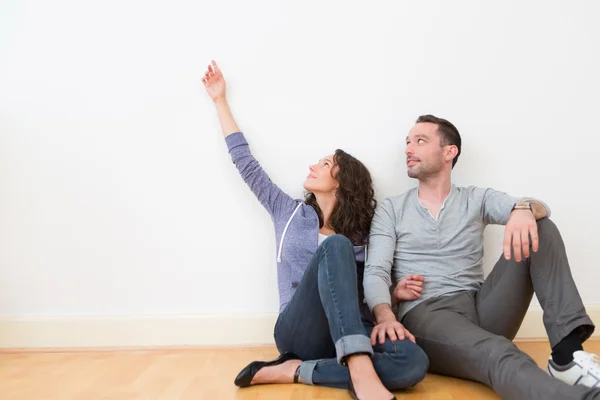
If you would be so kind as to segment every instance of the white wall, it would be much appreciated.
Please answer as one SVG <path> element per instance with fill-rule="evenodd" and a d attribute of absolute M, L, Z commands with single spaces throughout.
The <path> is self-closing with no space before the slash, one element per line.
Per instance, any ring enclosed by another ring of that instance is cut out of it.
<path fill-rule="evenodd" d="M 255 153 L 275 181 L 292 195 L 299 196 L 307 165 L 340 146 L 363 160 L 375 176 L 379 199 L 412 188 L 403 163 L 404 138 L 418 115 L 429 112 L 452 120 L 462 132 L 464 151 L 454 173 L 455 184 L 495 187 L 514 195 L 533 195 L 548 201 L 566 242 L 575 278 L 586 304 L 600 303 L 598 247 L 600 220 L 598 178 L 600 63 L 598 54 L 600 30 L 596 20 L 600 7 L 595 1 L 412 2 L 282 1 L 191 1 L 147 2 L 139 0 L 92 2 L 57 0 L 52 2 L 4 0 L 0 3 L 0 316 L 187 314 L 260 314 L 278 310 L 272 222 L 238 176 L 227 153 L 212 105 L 199 81 L 210 59 L 218 60 L 227 79 L 231 106 Z M 501 228 L 488 235 L 487 269 L 500 252 Z"/>

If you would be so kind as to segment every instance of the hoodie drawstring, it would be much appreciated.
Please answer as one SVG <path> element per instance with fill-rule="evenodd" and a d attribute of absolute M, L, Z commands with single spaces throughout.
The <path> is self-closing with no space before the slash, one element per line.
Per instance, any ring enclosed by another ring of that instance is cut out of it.
<path fill-rule="evenodd" d="M 281 256 L 284 238 L 287 230 L 294 216 L 300 207 L 303 203 L 299 203 L 295 209 L 291 216 L 287 222 L 283 231 L 282 234 L 279 246 L 279 249 L 277 258 L 277 262 L 280 263 L 281 261 Z"/>

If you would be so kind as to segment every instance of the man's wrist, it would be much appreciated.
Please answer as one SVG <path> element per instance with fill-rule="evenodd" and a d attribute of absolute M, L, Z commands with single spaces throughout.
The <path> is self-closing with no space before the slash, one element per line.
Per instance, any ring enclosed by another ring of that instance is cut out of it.
<path fill-rule="evenodd" d="M 533 212 L 533 210 L 531 202 L 526 201 L 522 201 L 514 204 L 511 210 L 511 212 L 515 211 L 516 210 L 528 210 L 532 212 Z"/>
<path fill-rule="evenodd" d="M 396 322 L 397 320 L 396 316 L 392 313 L 390 314 L 392 315 L 387 315 L 376 318 L 377 325 L 385 322 Z"/>
<path fill-rule="evenodd" d="M 390 305 L 386 303 L 380 304 L 374 307 L 373 311 L 377 324 L 384 322 L 389 321 L 397 321 L 396 316 L 393 311 Z"/>

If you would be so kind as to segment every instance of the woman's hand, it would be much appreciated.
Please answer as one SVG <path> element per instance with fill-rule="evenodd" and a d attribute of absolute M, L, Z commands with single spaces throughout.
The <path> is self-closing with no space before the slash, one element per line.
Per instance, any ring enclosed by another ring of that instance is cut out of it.
<path fill-rule="evenodd" d="M 232 114 L 226 99 L 226 86 L 225 81 L 221 72 L 214 59 L 209 66 L 202 80 L 208 94 L 216 105 L 217 112 L 224 136 L 226 137 L 235 132 L 240 132 Z"/>
<path fill-rule="evenodd" d="M 213 60 L 209 66 L 202 80 L 208 94 L 215 104 L 218 100 L 226 98 L 226 84 L 222 74 L 219 68 L 214 60 Z"/>

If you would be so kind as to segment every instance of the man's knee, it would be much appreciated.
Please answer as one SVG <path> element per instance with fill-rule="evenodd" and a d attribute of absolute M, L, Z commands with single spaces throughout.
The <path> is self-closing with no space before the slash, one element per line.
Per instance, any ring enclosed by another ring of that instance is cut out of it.
<path fill-rule="evenodd" d="M 558 228 L 553 221 L 546 217 L 537 221 L 537 226 L 539 241 L 540 249 L 542 254 L 551 249 L 562 248 L 564 249 L 564 243 L 562 237 Z"/>
<path fill-rule="evenodd" d="M 494 342 L 492 346 L 490 346 L 484 351 L 489 355 L 487 357 L 491 364 L 500 364 L 512 358 L 516 358 L 521 357 L 523 353 L 518 349 L 519 348 L 507 339 L 503 338 Z"/>
<path fill-rule="evenodd" d="M 483 369 L 486 370 L 489 376 L 493 376 L 494 375 L 489 373 L 497 369 L 507 368 L 507 365 L 513 364 L 516 361 L 524 358 L 529 359 L 529 357 L 524 353 L 511 341 L 501 336 L 497 336 L 487 340 L 482 344 L 478 350 Z"/>
<path fill-rule="evenodd" d="M 374 359 L 375 367 L 385 387 L 391 390 L 405 389 L 414 386 L 423 380 L 427 373 L 429 366 L 429 359 L 423 350 L 417 345 L 407 339 L 394 341 L 387 339 L 384 345 L 377 344 L 374 349 L 375 353 Z"/>
<path fill-rule="evenodd" d="M 548 235 L 559 234 L 559 231 L 557 227 L 553 221 L 549 218 L 545 217 L 538 220 L 537 221 L 538 235 Z"/>

